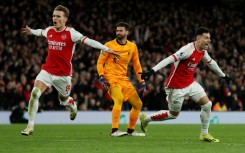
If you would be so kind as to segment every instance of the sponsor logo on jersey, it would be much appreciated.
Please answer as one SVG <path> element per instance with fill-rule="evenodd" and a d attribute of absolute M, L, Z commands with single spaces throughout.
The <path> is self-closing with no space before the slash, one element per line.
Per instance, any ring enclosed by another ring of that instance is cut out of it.
<path fill-rule="evenodd" d="M 65 42 L 53 41 L 48 40 L 49 49 L 56 50 L 62 50 L 62 47 L 66 46 L 66 43 Z"/>
<path fill-rule="evenodd" d="M 190 62 L 187 64 L 188 68 L 189 71 L 193 71 L 198 64 L 194 64 Z"/>

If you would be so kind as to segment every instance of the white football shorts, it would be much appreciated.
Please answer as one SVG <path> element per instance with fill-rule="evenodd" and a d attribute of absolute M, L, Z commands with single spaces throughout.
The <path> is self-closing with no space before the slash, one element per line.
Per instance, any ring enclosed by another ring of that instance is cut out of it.
<path fill-rule="evenodd" d="M 185 99 L 192 98 L 190 99 L 197 103 L 202 97 L 206 96 L 206 94 L 203 88 L 200 84 L 195 81 L 192 84 L 187 87 L 180 89 L 165 88 L 165 91 L 167 95 L 166 100 L 167 98 L 169 110 L 173 111 L 178 112 L 181 110 L 183 102 Z"/>
<path fill-rule="evenodd" d="M 39 74 L 37 75 L 36 80 L 38 80 L 42 81 L 45 85 L 49 87 L 54 86 L 54 87 L 59 93 L 61 95 L 65 97 L 65 96 L 69 96 L 71 91 L 71 76 L 59 76 L 53 75 L 44 70 L 41 70 Z"/>

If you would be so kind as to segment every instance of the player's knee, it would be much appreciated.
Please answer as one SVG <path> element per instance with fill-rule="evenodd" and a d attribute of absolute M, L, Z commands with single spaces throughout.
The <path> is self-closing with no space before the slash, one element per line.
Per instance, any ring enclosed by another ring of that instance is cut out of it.
<path fill-rule="evenodd" d="M 31 93 L 31 97 L 34 99 L 38 99 L 39 98 L 41 94 L 41 90 L 39 88 L 35 87 L 34 87 Z"/>
<path fill-rule="evenodd" d="M 210 101 L 205 104 L 201 106 L 201 109 L 206 110 L 210 110 L 212 106 L 212 102 Z"/>
<path fill-rule="evenodd" d="M 113 109 L 116 110 L 121 110 L 122 109 L 122 105 L 114 104 Z"/>
<path fill-rule="evenodd" d="M 140 109 L 139 110 L 142 108 L 143 104 L 141 101 L 138 103 L 137 104 L 136 109 Z"/>
<path fill-rule="evenodd" d="M 113 96 L 114 105 L 120 105 L 121 106 L 123 102 L 123 97 L 121 96 Z"/>

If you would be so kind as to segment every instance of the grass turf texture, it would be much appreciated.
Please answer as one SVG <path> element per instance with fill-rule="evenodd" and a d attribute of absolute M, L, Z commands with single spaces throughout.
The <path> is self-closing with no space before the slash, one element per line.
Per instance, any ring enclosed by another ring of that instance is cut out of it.
<path fill-rule="evenodd" d="M 109 134 L 111 125 L 100 125 L 102 124 L 85 125 L 81 124 L 77 125 L 69 125 L 65 124 L 59 125 L 36 125 L 35 128 L 34 135 L 28 136 L 23 136 L 19 133 L 27 126 L 23 124 L 18 124 L 14 125 L 0 125 L 0 153 L 79 153 L 233 153 L 245 153 L 245 125 L 210 125 L 210 133 L 222 141 L 219 143 L 211 143 L 199 141 L 200 125 L 173 125 L 169 124 L 165 125 L 164 124 L 158 125 L 154 124 L 150 124 L 145 137 L 132 137 L 128 136 L 122 137 L 110 137 Z M 125 131 L 128 125 L 120 125 L 120 130 Z M 140 131 L 139 125 L 137 125 L 136 130 Z"/>

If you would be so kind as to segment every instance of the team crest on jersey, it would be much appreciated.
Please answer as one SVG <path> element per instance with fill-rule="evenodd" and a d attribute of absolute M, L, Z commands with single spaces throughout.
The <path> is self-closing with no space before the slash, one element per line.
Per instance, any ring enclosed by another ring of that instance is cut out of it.
<path fill-rule="evenodd" d="M 66 34 L 62 34 L 61 37 L 62 40 L 65 40 L 67 36 Z"/>

